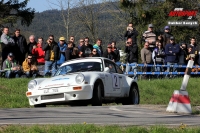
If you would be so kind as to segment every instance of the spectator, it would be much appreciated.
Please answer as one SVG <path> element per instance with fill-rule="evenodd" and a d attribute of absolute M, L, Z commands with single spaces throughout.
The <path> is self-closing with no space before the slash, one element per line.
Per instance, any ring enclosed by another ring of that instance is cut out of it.
<path fill-rule="evenodd" d="M 66 58 L 65 57 L 65 53 L 67 46 L 67 44 L 65 42 L 65 38 L 64 37 L 60 37 L 59 40 L 58 46 L 60 50 L 60 56 L 58 57 L 60 57 L 58 61 L 57 62 L 57 67 L 60 67 L 61 64 L 65 62 Z"/>
<path fill-rule="evenodd" d="M 74 59 L 79 58 L 79 49 L 77 47 L 73 47 L 72 56 L 71 54 L 71 59 Z"/>
<path fill-rule="evenodd" d="M 126 62 L 127 60 L 126 71 L 127 72 L 131 71 L 130 70 L 135 73 L 134 75 L 134 79 L 138 80 L 137 79 L 137 75 L 136 74 L 137 70 L 138 56 L 138 46 L 136 44 L 132 44 L 132 38 L 129 38 L 126 43 L 125 49 L 125 53 L 127 53 Z"/>
<path fill-rule="evenodd" d="M 170 43 L 165 46 L 165 50 L 166 58 L 167 65 L 177 65 L 178 61 L 178 55 L 180 50 L 180 46 L 179 45 L 175 43 L 175 40 L 173 36 L 171 36 L 170 39 Z M 174 66 L 172 72 L 173 70 L 173 72 L 177 71 L 177 68 L 175 67 Z M 169 70 L 173 68 L 168 67 L 167 70 L 167 72 L 169 72 L 171 71 Z M 168 77 L 168 74 L 165 76 Z M 172 75 L 169 76 L 172 77 Z"/>
<path fill-rule="evenodd" d="M 137 40 L 138 32 L 133 26 L 133 23 L 130 22 L 128 25 L 127 30 L 124 36 L 124 38 L 125 36 L 127 41 L 128 38 L 132 38 L 132 42 L 133 44 L 137 44 Z"/>
<path fill-rule="evenodd" d="M 13 38 L 15 42 L 15 51 L 13 52 L 15 56 L 16 60 L 20 61 L 19 62 L 19 65 L 23 65 L 22 64 L 25 59 L 25 58 L 27 51 L 27 45 L 26 38 L 22 35 L 20 33 L 20 29 L 15 29 L 14 35 Z"/>
<path fill-rule="evenodd" d="M 47 41 L 42 47 L 42 48 L 45 52 L 45 70 L 44 75 L 48 75 L 46 74 L 50 73 L 50 69 L 52 70 L 51 75 L 53 76 L 56 71 L 57 67 L 57 61 L 59 58 L 59 48 L 57 44 L 54 40 L 54 36 L 52 35 L 50 35 Z"/>
<path fill-rule="evenodd" d="M 169 26 L 165 26 L 164 28 L 164 32 L 162 36 L 163 40 L 163 45 L 164 49 L 167 43 L 168 45 L 170 42 L 170 37 L 174 36 L 170 33 L 170 27 Z"/>
<path fill-rule="evenodd" d="M 143 33 L 143 41 L 147 42 L 146 41 L 149 43 L 149 48 L 152 52 L 155 47 L 156 39 L 156 35 L 153 31 L 153 24 L 149 24 L 148 26 L 148 30 Z"/>
<path fill-rule="evenodd" d="M 97 43 L 93 45 L 93 48 L 97 49 L 97 51 L 100 57 L 103 55 L 103 52 L 101 44 L 102 44 L 102 40 L 101 39 L 97 39 L 96 42 Z"/>
<path fill-rule="evenodd" d="M 157 41 L 158 39 L 161 44 L 162 44 L 162 45 L 164 49 L 163 42 L 164 41 L 162 35 L 159 35 Z"/>
<path fill-rule="evenodd" d="M 156 47 L 153 51 L 152 56 L 153 62 L 154 60 L 154 65 L 164 65 L 165 53 L 164 49 L 161 43 L 159 41 L 158 46 L 159 47 Z M 156 69 L 157 72 L 163 72 L 163 70 L 164 72 L 163 67 L 157 66 Z M 161 77 L 159 75 L 156 77 Z"/>
<path fill-rule="evenodd" d="M 194 61 L 194 65 L 199 65 L 200 65 L 200 64 L 198 64 L 198 59 L 199 61 L 198 57 L 199 59 L 199 47 L 196 43 L 196 38 L 194 37 L 192 37 L 190 41 L 190 45 L 188 46 L 192 49 L 188 51 L 189 53 L 187 54 L 194 54 L 195 56 Z"/>
<path fill-rule="evenodd" d="M 9 53 L 6 60 L 3 62 L 3 68 L 1 69 L 6 70 L 5 77 L 8 78 L 16 77 L 17 78 L 21 76 L 21 71 L 20 67 L 17 63 L 17 62 L 14 58 L 14 54 L 13 53 Z"/>
<path fill-rule="evenodd" d="M 180 46 L 180 50 L 178 56 L 179 56 L 178 59 L 179 57 L 178 61 L 178 65 L 186 65 L 187 63 L 187 59 L 186 61 L 188 53 L 187 50 L 187 45 L 184 43 L 183 42 Z M 184 72 L 185 70 L 185 68 L 179 68 L 178 72 L 179 71 L 180 72 Z"/>
<path fill-rule="evenodd" d="M 70 40 L 68 41 L 71 41 L 73 45 L 74 48 L 76 46 L 74 42 L 75 42 L 75 40 L 74 36 L 70 36 Z"/>
<path fill-rule="evenodd" d="M 29 42 L 27 48 L 28 48 L 27 52 L 28 50 L 28 54 L 32 54 L 32 49 L 36 47 L 37 45 L 37 41 L 36 43 L 35 36 L 34 35 L 30 35 L 29 38 Z M 37 60 L 37 58 L 34 54 L 32 58 L 34 59 L 32 59 L 35 63 Z"/>
<path fill-rule="evenodd" d="M 114 52 L 113 53 L 111 44 L 108 44 L 107 49 L 104 53 L 103 56 L 104 57 L 109 59 L 113 61 L 114 63 L 115 61 L 115 56 L 116 56 Z"/>
<path fill-rule="evenodd" d="M 73 43 L 70 41 L 67 43 L 67 47 L 65 53 L 66 61 L 73 59 L 72 58 L 73 47 Z"/>
<path fill-rule="evenodd" d="M 4 61 L 7 57 L 7 56 L 11 51 L 12 53 L 14 49 L 13 48 L 14 44 L 15 45 L 14 39 L 13 41 L 13 37 L 12 39 L 10 35 L 9 37 L 9 28 L 8 27 L 4 27 L 3 30 L 3 34 L 1 36 L 2 52 L 2 62 L 4 62 Z"/>
<path fill-rule="evenodd" d="M 111 42 L 112 50 L 115 54 L 115 61 L 116 63 L 120 61 L 120 53 L 117 47 L 116 46 L 116 41 L 113 41 Z"/>
<path fill-rule="evenodd" d="M 40 75 L 43 75 L 43 72 L 41 71 L 44 71 L 45 57 L 45 53 L 42 48 L 43 44 L 44 46 L 43 42 L 43 38 L 41 37 L 38 38 L 37 47 L 34 45 L 32 51 L 32 55 L 34 55 L 37 59 L 37 67 L 39 71 Z"/>
<path fill-rule="evenodd" d="M 82 46 L 84 45 L 84 39 L 81 39 L 80 38 L 78 48 L 80 52 Z"/>
<path fill-rule="evenodd" d="M 151 67 L 146 66 L 152 64 L 152 53 L 149 47 L 149 42 L 145 42 L 144 46 L 141 50 L 141 58 L 143 65 L 144 63 L 143 72 L 151 72 Z M 143 76 L 144 79 L 148 79 L 149 77 L 149 75 L 148 77 L 145 73 Z"/>
<path fill-rule="evenodd" d="M 92 52 L 89 57 L 100 57 L 98 53 L 97 54 L 97 49 L 94 48 L 92 51 Z"/>
<path fill-rule="evenodd" d="M 88 57 L 90 55 L 93 48 L 94 47 L 90 44 L 89 43 L 89 39 L 87 36 L 85 39 L 85 42 L 82 46 L 80 52 L 81 57 Z"/>
<path fill-rule="evenodd" d="M 34 35 L 30 35 L 29 37 L 28 50 L 28 54 L 31 54 L 32 52 L 33 46 L 37 46 L 37 41 L 36 43 L 35 36 Z"/>
<path fill-rule="evenodd" d="M 36 62 L 33 62 L 31 53 L 29 56 L 28 54 L 28 56 L 23 63 L 22 68 L 23 68 L 23 72 L 25 73 L 27 78 L 31 77 L 35 78 L 36 77 L 38 73 L 38 69 L 36 65 Z"/>

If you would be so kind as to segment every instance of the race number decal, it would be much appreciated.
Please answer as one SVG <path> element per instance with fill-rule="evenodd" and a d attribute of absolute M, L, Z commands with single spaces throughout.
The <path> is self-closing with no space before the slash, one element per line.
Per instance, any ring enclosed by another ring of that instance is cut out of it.
<path fill-rule="evenodd" d="M 120 88 L 120 83 L 119 85 L 120 81 L 119 83 L 119 78 L 117 74 L 112 74 L 112 75 L 113 88 Z"/>

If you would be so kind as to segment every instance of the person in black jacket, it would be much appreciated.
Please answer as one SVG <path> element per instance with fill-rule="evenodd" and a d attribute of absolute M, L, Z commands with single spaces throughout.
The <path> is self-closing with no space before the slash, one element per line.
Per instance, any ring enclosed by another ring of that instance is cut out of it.
<path fill-rule="evenodd" d="M 13 37 L 15 44 L 15 51 L 13 51 L 13 52 L 15 56 L 16 60 L 18 60 L 19 64 L 19 65 L 23 65 L 22 64 L 26 57 L 25 57 L 28 50 L 26 39 L 23 35 L 20 34 L 20 29 L 15 29 L 14 35 Z"/>
<path fill-rule="evenodd" d="M 88 56 L 91 57 L 100 57 L 97 51 L 97 49 L 93 48 L 92 53 Z"/>
<path fill-rule="evenodd" d="M 137 40 L 138 32 L 133 26 L 133 23 L 130 22 L 128 25 L 127 30 L 125 33 L 124 37 L 127 37 L 126 40 L 129 38 L 132 38 L 132 44 L 137 44 Z"/>
<path fill-rule="evenodd" d="M 116 56 L 114 52 L 113 53 L 111 44 L 108 44 L 107 49 L 104 53 L 103 56 L 104 57 L 109 59 L 113 61 L 114 63 L 115 61 L 115 56 Z"/>
<path fill-rule="evenodd" d="M 119 62 L 120 60 L 120 53 L 117 47 L 116 46 L 116 41 L 113 41 L 111 42 L 112 50 L 115 54 L 116 55 L 115 58 L 115 62 Z"/>
<path fill-rule="evenodd" d="M 73 47 L 73 42 L 69 41 L 67 44 L 67 48 L 65 52 L 66 61 L 70 60 L 74 57 L 72 57 Z"/>
<path fill-rule="evenodd" d="M 129 72 L 130 70 L 134 72 L 135 73 L 137 72 L 137 66 L 136 66 L 138 62 L 138 48 L 137 44 L 133 44 L 132 42 L 132 38 L 129 38 L 126 43 L 125 50 L 126 55 L 127 53 L 126 62 L 127 60 L 126 72 Z M 135 74 L 134 75 L 134 79 L 137 79 L 137 75 Z M 129 66 L 129 64 L 131 65 L 133 66 Z"/>
<path fill-rule="evenodd" d="M 52 71 L 51 73 L 52 77 L 56 71 L 57 67 L 57 60 L 59 60 L 59 48 L 57 44 L 54 40 L 54 36 L 52 35 L 50 35 L 47 41 L 42 47 L 42 48 L 45 52 L 45 68 L 44 75 L 48 74 L 49 72 L 50 74 L 50 67 Z"/>

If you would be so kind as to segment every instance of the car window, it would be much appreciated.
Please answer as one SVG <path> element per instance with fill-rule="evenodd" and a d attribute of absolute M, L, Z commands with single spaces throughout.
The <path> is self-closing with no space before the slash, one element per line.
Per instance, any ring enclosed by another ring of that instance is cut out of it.
<path fill-rule="evenodd" d="M 117 73 L 122 74 L 123 74 L 123 72 L 118 65 L 115 65 L 116 69 L 117 69 Z"/>
<path fill-rule="evenodd" d="M 115 66 L 115 64 L 113 62 L 106 60 L 103 62 L 105 63 L 105 67 L 109 67 L 111 73 L 117 73 Z"/>
<path fill-rule="evenodd" d="M 75 63 L 66 65 L 59 68 L 56 73 L 55 76 L 61 75 L 69 73 L 78 72 L 93 71 L 104 71 L 102 70 L 103 66 L 102 68 L 102 63 L 96 62 L 83 62 L 79 63 Z"/>

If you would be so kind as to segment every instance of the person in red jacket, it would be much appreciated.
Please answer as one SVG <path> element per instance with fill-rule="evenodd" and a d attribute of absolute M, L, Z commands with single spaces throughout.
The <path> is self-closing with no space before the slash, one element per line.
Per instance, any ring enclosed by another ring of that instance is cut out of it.
<path fill-rule="evenodd" d="M 32 54 L 36 56 L 37 60 L 37 65 L 38 69 L 40 72 L 44 71 L 44 67 L 45 61 L 44 56 L 45 58 L 45 51 L 42 50 L 43 39 L 44 38 L 40 37 L 39 36 L 37 46 L 33 46 L 32 53 Z M 42 74 L 41 72 L 40 74 Z"/>

